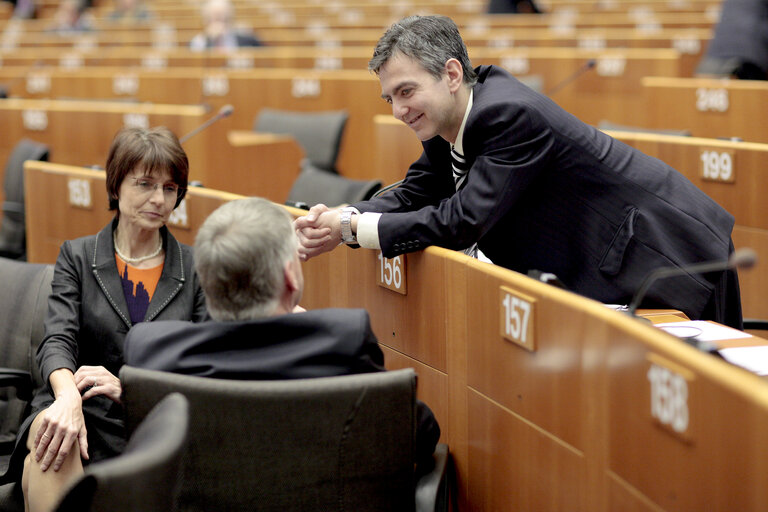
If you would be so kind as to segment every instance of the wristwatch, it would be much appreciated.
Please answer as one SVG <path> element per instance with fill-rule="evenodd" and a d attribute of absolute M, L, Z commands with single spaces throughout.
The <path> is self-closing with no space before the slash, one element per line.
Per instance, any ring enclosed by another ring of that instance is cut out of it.
<path fill-rule="evenodd" d="M 352 215 L 357 213 L 354 209 L 347 207 L 341 210 L 340 222 L 341 238 L 343 243 L 348 244 L 356 244 L 357 240 L 355 234 L 352 233 L 351 220 Z"/>

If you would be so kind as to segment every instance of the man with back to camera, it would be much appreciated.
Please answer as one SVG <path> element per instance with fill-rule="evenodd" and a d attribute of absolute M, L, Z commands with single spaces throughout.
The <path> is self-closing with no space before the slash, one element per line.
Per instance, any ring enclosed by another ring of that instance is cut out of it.
<path fill-rule="evenodd" d="M 199 323 L 168 321 L 136 324 L 128 333 L 124 346 L 125 363 L 131 366 L 190 375 L 228 379 L 269 380 L 323 377 L 384 371 L 384 357 L 371 327 L 368 313 L 363 309 L 324 309 L 306 312 L 299 306 L 304 284 L 295 233 L 289 214 L 281 207 L 261 198 L 246 198 L 226 203 L 213 212 L 200 227 L 195 242 L 195 266 L 212 321 Z M 430 409 L 423 403 L 417 401 L 417 421 L 416 454 L 417 462 L 431 457 L 440 435 L 440 429 Z"/>
<path fill-rule="evenodd" d="M 394 116 L 409 126 L 422 141 L 424 152 L 410 167 L 402 184 L 377 198 L 334 210 L 319 204 L 295 221 L 303 260 L 333 249 L 341 242 L 381 250 L 386 258 L 436 245 L 465 252 L 522 273 L 537 270 L 554 274 L 572 291 L 605 303 L 626 304 L 651 270 L 713 260 L 727 260 L 733 249 L 731 234 L 735 219 L 673 168 L 618 141 L 575 118 L 545 96 L 533 91 L 498 66 L 471 67 L 466 47 L 453 20 L 440 16 L 411 16 L 392 25 L 378 42 L 368 68 L 379 76 L 383 99 L 392 105 Z M 692 319 L 709 319 L 741 329 L 742 317 L 737 273 L 733 270 L 697 275 L 690 274 L 658 281 L 648 290 L 643 306 L 681 309 Z"/>

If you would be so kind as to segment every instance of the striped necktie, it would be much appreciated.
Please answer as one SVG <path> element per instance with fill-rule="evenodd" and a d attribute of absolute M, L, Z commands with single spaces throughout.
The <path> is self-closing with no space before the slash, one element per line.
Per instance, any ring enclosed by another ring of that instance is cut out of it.
<path fill-rule="evenodd" d="M 452 146 L 451 149 L 451 156 L 453 176 L 457 191 L 459 191 L 465 182 L 468 174 L 468 169 L 465 158 Z M 476 243 L 462 251 L 466 254 L 474 258 L 477 258 L 478 248 Z"/>
<path fill-rule="evenodd" d="M 468 170 L 466 161 L 463 155 L 456 151 L 456 150 L 452 145 L 451 150 L 451 156 L 453 176 L 457 192 L 464 183 L 467 177 Z"/>

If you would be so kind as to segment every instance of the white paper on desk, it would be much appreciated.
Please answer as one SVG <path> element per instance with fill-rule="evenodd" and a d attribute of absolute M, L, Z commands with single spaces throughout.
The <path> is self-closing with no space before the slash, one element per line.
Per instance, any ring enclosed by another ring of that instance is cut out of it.
<path fill-rule="evenodd" d="M 759 375 L 768 375 L 768 345 L 762 346 L 735 347 L 720 349 L 719 352 L 724 359 L 735 365 L 742 367 Z"/>
<path fill-rule="evenodd" d="M 729 327 L 700 320 L 691 321 L 673 322 L 655 324 L 655 326 L 664 329 L 664 327 L 670 327 L 669 332 L 673 334 L 674 328 L 679 327 L 690 327 L 701 331 L 696 335 L 696 339 L 703 341 L 712 341 L 727 340 L 752 337 L 751 335 L 742 331 Z"/>

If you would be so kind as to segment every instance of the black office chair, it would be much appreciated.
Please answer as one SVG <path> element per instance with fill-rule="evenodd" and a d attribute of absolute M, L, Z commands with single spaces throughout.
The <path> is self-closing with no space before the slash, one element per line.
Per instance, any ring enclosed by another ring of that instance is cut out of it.
<path fill-rule="evenodd" d="M 189 404 L 187 399 L 179 393 L 171 393 L 154 406 L 132 434 L 125 450 L 120 456 L 87 466 L 83 475 L 69 489 L 54 512 L 168 512 L 174 510 L 178 488 L 181 460 L 189 429 Z"/>
<path fill-rule="evenodd" d="M 348 116 L 346 110 L 315 112 L 294 111 L 265 108 L 259 112 L 254 124 L 254 131 L 271 133 L 292 135 L 304 151 L 307 159 L 312 167 L 337 174 L 336 163 Z"/>
<path fill-rule="evenodd" d="M 339 175 L 318 169 L 311 165 L 304 165 L 291 188 L 286 203 L 294 206 L 302 202 L 310 207 L 320 203 L 330 206 L 336 206 L 353 203 L 369 199 L 381 188 L 382 182 L 378 180 L 359 180 L 347 178 Z"/>
<path fill-rule="evenodd" d="M 0 475 L 5 473 L 20 425 L 30 412 L 29 404 L 34 390 L 43 385 L 35 359 L 37 348 L 44 335 L 43 323 L 47 312 L 47 299 L 51 292 L 51 282 L 53 274 L 53 266 L 0 258 L 0 281 L 2 288 L 0 299 L 0 375 Z"/>
<path fill-rule="evenodd" d="M 3 215 L 0 225 L 0 257 L 15 259 L 26 259 L 25 215 L 24 198 L 24 176 L 23 165 L 26 160 L 47 160 L 49 156 L 49 150 L 46 145 L 27 139 L 22 139 L 14 148 L 6 163 L 5 169 L 4 186 L 5 200 L 2 205 Z"/>
<path fill-rule="evenodd" d="M 324 378 L 269 381 L 225 380 L 135 368 L 125 365 L 120 372 L 128 432 L 158 398 L 173 390 L 183 393 L 190 401 L 192 429 L 183 465 L 179 510 L 257 510 L 261 512 L 297 510 L 399 511 L 397 512 L 447 510 L 450 485 L 447 445 L 440 445 L 434 456 L 434 467 L 415 483 L 414 465 L 416 418 L 416 375 L 412 369 Z"/>

